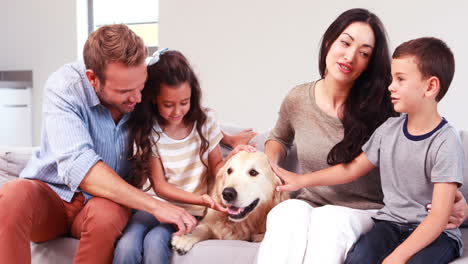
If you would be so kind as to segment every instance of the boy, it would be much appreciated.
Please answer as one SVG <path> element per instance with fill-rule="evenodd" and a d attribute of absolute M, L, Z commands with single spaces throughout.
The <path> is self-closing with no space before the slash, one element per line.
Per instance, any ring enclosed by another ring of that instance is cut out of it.
<path fill-rule="evenodd" d="M 348 253 L 346 263 L 447 263 L 461 255 L 463 245 L 459 229 L 444 230 L 453 206 L 457 189 L 463 182 L 463 151 L 458 134 L 437 111 L 437 105 L 447 91 L 454 74 L 454 61 L 453 54 L 444 42 L 435 38 L 419 38 L 402 44 L 394 51 L 392 63 L 392 82 L 389 87 L 395 111 L 406 114 L 399 117 L 390 118 L 375 131 L 363 148 L 363 153 L 350 163 L 337 165 L 320 171 L 302 175 L 295 175 L 272 164 L 274 171 L 284 180 L 285 184 L 276 188 L 281 191 L 291 191 L 307 186 L 333 185 L 347 183 L 364 175 L 376 166 L 380 167 L 382 189 L 384 194 L 384 207 L 374 216 L 375 226 L 358 240 Z M 428 214 L 425 206 L 432 202 L 432 211 Z"/>

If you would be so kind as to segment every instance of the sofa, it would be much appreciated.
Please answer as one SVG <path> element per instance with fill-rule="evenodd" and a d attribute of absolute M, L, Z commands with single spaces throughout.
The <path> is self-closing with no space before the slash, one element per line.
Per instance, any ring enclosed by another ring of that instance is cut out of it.
<path fill-rule="evenodd" d="M 183 256 L 176 254 L 175 252 L 171 262 L 175 264 L 195 264 L 199 263 L 208 264 L 217 264 L 221 263 L 230 264 L 241 264 L 255 263 L 259 244 L 245 241 L 221 240 L 207 240 L 196 244 L 193 249 Z M 78 245 L 78 240 L 70 237 L 62 237 L 43 243 L 31 243 L 32 264 L 50 264 L 54 263 L 61 264 L 72 263 L 73 257 Z M 31 153 L 35 148 L 9 148 L 0 146 L 0 186 L 9 181 L 16 179 L 30 157 Z M 462 186 L 461 190 L 468 199 L 468 131 L 461 131 L 461 137 L 466 155 L 465 160 L 466 167 L 464 173 L 466 186 Z M 294 146 L 287 158 L 281 165 L 287 169 L 294 171 L 298 171 L 297 157 Z M 463 263 L 468 264 L 468 225 L 461 228 L 465 245 L 464 256 L 450 263 L 457 264 Z M 264 142 L 268 133 L 264 132 L 258 134 L 251 142 L 256 143 L 259 150 L 263 150 Z M 241 128 L 231 125 L 222 125 L 223 132 L 234 133 L 240 132 Z M 229 151 L 228 147 L 222 146 L 223 154 L 226 155 Z"/>

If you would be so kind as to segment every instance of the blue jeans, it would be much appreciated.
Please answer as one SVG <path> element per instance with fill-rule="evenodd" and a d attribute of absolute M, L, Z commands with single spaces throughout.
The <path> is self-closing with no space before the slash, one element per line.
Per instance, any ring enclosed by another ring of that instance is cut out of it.
<path fill-rule="evenodd" d="M 388 221 L 375 220 L 376 224 L 369 232 L 361 236 L 348 253 L 345 263 L 350 264 L 356 263 L 363 264 L 370 264 L 381 263 L 397 247 L 405 240 L 407 239 L 416 228 L 417 226 L 400 224 Z M 457 242 L 445 233 L 442 233 L 439 237 L 426 247 L 414 255 L 407 263 L 416 264 L 416 263 L 427 264 L 433 263 L 436 264 L 448 263 L 459 256 L 459 250 Z"/>
<path fill-rule="evenodd" d="M 152 215 L 143 211 L 136 211 L 131 218 L 122 236 L 115 247 L 113 264 L 154 263 L 169 263 L 172 254 L 172 250 L 170 244 L 172 233 L 175 232 L 175 228 L 169 224 L 161 223 Z"/>

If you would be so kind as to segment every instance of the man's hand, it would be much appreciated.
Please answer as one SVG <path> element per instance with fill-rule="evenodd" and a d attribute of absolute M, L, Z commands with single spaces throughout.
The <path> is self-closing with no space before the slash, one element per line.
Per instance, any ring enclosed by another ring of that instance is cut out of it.
<path fill-rule="evenodd" d="M 458 228 L 466 219 L 468 215 L 468 205 L 463 195 L 460 191 L 457 191 L 455 196 L 455 200 L 450 217 L 449 216 L 449 221 L 446 227 L 446 230 L 451 229 Z M 429 214 L 431 211 L 431 204 L 428 204 L 427 207 Z"/>
<path fill-rule="evenodd" d="M 173 235 L 182 235 L 189 234 L 193 229 L 196 225 L 197 221 L 193 216 L 184 209 L 166 202 L 159 201 L 159 206 L 152 212 L 153 216 L 161 222 L 173 224 L 173 225 L 177 226 L 178 231 Z"/>

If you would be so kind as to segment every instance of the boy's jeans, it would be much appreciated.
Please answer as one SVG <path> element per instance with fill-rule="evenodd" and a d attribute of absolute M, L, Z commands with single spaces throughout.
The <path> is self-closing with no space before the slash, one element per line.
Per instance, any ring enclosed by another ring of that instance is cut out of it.
<path fill-rule="evenodd" d="M 125 230 L 123 235 L 117 244 L 114 253 L 114 257 L 113 264 L 120 264 L 147 263 L 169 263 L 172 254 L 172 250 L 170 244 L 172 233 L 176 231 L 173 226 L 165 223 L 161 223 L 152 215 L 143 211 L 136 211 L 130 220 Z"/>
<path fill-rule="evenodd" d="M 345 263 L 353 263 L 368 264 L 380 263 L 397 247 L 406 239 L 407 239 L 416 228 L 416 226 L 396 223 L 388 221 L 375 220 L 375 225 L 370 231 L 362 236 L 353 246 L 348 253 Z M 426 247 L 414 255 L 407 263 L 422 263 L 426 264 L 433 263 L 435 264 L 448 263 L 459 256 L 459 249 L 456 241 L 452 239 L 446 234 L 442 233 L 439 237 Z"/>

